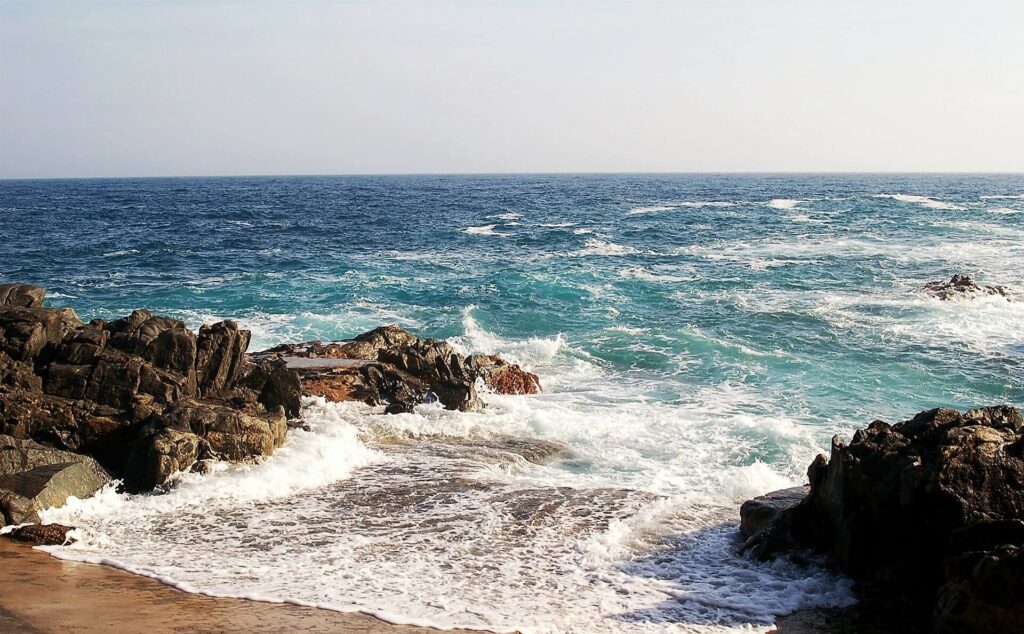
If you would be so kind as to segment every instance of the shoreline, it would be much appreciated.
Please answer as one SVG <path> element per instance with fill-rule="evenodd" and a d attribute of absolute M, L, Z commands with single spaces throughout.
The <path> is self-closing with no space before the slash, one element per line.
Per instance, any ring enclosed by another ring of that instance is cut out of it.
<path fill-rule="evenodd" d="M 392 624 L 362 612 L 342 612 L 287 603 L 272 603 L 248 599 L 216 597 L 185 592 L 147 576 L 139 575 L 111 566 L 61 559 L 26 545 L 0 538 L 0 630 L 36 634 L 63 632 L 117 634 L 134 634 L 142 623 L 150 634 L 178 632 L 261 633 L 282 632 L 343 632 L 354 634 L 429 634 L 444 631 L 459 634 L 475 634 L 469 630 L 441 630 L 424 627 Z"/>

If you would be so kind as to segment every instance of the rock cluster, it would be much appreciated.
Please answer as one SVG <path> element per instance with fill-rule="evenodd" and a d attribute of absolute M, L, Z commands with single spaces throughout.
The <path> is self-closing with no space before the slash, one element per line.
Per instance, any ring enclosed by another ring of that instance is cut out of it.
<path fill-rule="evenodd" d="M 477 392 L 478 379 L 492 391 L 504 394 L 535 394 L 542 390 L 537 376 L 496 356 L 461 355 L 448 343 L 426 338 L 419 338 L 395 325 L 388 325 L 362 334 L 349 341 L 323 343 L 319 341 L 279 346 L 253 356 L 260 361 L 283 363 L 298 372 L 304 393 L 324 397 L 332 401 L 358 400 L 374 405 L 386 404 L 387 413 L 411 412 L 416 404 L 436 400 L 449 410 L 475 411 L 484 407 Z"/>
<path fill-rule="evenodd" d="M 210 458 L 238 461 L 268 455 L 284 442 L 288 416 L 299 415 L 300 388 L 297 375 L 280 363 L 254 361 L 245 354 L 251 335 L 230 320 L 202 327 L 197 334 L 188 330 L 183 322 L 138 310 L 120 320 L 83 323 L 71 309 L 42 307 L 46 291 L 37 287 L 12 284 L 0 286 L 0 434 L 7 436 L 5 452 L 54 452 L 40 445 L 14 447 L 15 440 L 32 440 L 60 450 L 48 464 L 75 463 L 55 456 L 69 452 L 91 456 L 108 474 L 121 479 L 130 491 L 150 490 L 198 461 Z M 27 484 L 13 489 L 0 485 L 21 497 L 7 506 L 22 504 Z M 23 474 L 5 474 L 4 484 L 16 475 L 20 482 L 39 479 Z M 26 471 L 45 465 L 26 465 Z"/>
<path fill-rule="evenodd" d="M 956 298 L 968 297 L 976 295 L 997 295 L 1009 297 L 1009 292 L 1004 286 L 981 286 L 967 275 L 955 274 L 949 281 L 933 281 L 924 285 L 923 290 L 941 300 L 950 300 Z"/>
<path fill-rule="evenodd" d="M 818 456 L 808 469 L 809 489 L 780 492 L 743 504 L 741 530 L 748 539 L 745 548 L 764 558 L 795 548 L 810 548 L 829 555 L 839 569 L 863 585 L 896 595 L 932 611 L 935 632 L 1024 632 L 1024 420 L 1018 410 L 1001 405 L 962 413 L 951 409 L 932 409 L 894 426 L 878 420 L 856 433 L 848 446 L 838 437 L 833 438 L 830 458 Z"/>

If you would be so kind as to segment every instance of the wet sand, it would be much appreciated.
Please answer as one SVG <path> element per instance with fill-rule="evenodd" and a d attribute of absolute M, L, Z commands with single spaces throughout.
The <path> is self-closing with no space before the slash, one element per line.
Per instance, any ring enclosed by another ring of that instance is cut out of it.
<path fill-rule="evenodd" d="M 357 613 L 342 613 L 286 604 L 275 604 L 237 599 L 217 598 L 183 592 L 151 579 L 106 566 L 59 560 L 28 546 L 0 539 L 0 632 L 32 634 L 71 633 L 136 634 L 142 630 L 150 634 L 177 633 L 218 633 L 335 632 L 349 634 L 437 634 L 437 629 L 392 625 L 370 616 Z M 465 629 L 447 631 L 469 634 Z"/>

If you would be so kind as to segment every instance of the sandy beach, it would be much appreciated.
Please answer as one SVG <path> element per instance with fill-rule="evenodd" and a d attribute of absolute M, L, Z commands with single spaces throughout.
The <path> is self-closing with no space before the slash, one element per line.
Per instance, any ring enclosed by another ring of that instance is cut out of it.
<path fill-rule="evenodd" d="M 0 631 L 19 634 L 74 633 L 134 634 L 144 629 L 150 634 L 177 632 L 209 633 L 340 632 L 351 634 L 409 634 L 438 632 L 434 629 L 393 625 L 361 613 L 342 613 L 293 605 L 264 603 L 238 599 L 218 598 L 182 592 L 152 579 L 105 566 L 60 560 L 27 546 L 0 540 Z"/>

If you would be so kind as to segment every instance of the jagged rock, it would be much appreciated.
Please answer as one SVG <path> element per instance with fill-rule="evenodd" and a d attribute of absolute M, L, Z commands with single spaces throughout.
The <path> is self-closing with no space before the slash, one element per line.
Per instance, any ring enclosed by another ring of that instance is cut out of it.
<path fill-rule="evenodd" d="M 75 528 L 58 524 L 29 524 L 15 529 L 5 534 L 9 539 L 34 545 L 63 545 L 69 542 L 73 543 L 73 539 L 67 534 Z"/>
<path fill-rule="evenodd" d="M 947 300 L 959 297 L 968 297 L 974 295 L 997 295 L 1008 297 L 1009 293 L 1005 287 L 999 286 L 981 286 L 967 275 L 955 274 L 949 281 L 936 281 L 925 284 L 924 290 L 941 300 Z"/>
<path fill-rule="evenodd" d="M 0 349 L 14 359 L 20 361 L 33 361 L 46 350 L 56 348 L 67 331 L 83 325 L 71 308 L 16 307 L 0 306 Z"/>
<path fill-rule="evenodd" d="M 7 524 L 35 521 L 39 510 L 63 505 L 68 497 L 87 498 L 111 481 L 110 475 L 92 458 L 70 452 L 49 448 L 33 441 L 0 436 L 0 491 L 5 492 L 0 504 Z"/>
<path fill-rule="evenodd" d="M 45 298 L 45 290 L 40 287 L 24 284 L 4 284 L 0 285 L 0 306 L 6 306 L 32 308 L 42 306 Z"/>
<path fill-rule="evenodd" d="M 258 402 L 264 405 L 268 411 L 272 411 L 278 407 L 282 407 L 288 417 L 294 418 L 299 416 L 301 408 L 302 385 L 298 373 L 293 370 L 289 370 L 285 361 L 280 359 L 267 359 L 255 362 L 239 381 L 239 385 L 252 390 L 256 393 Z"/>
<path fill-rule="evenodd" d="M 165 483 L 176 474 L 187 470 L 203 456 L 209 453 L 202 438 L 190 432 L 167 428 L 161 430 L 139 444 L 129 459 L 129 465 L 126 469 L 126 486 L 129 490 L 144 491 Z"/>
<path fill-rule="evenodd" d="M 233 388 L 238 380 L 240 371 L 243 365 L 243 357 L 251 336 L 249 331 L 239 330 L 235 321 L 226 321 L 204 325 L 200 328 L 197 345 L 196 370 L 199 392 L 201 396 L 216 396 Z"/>
<path fill-rule="evenodd" d="M 71 309 L 40 308 L 41 292 L 9 290 L 6 286 L 0 292 L 12 305 L 0 305 L 0 433 L 36 440 L 95 457 L 105 467 L 131 484 L 133 491 L 158 485 L 197 460 L 215 458 L 239 461 L 267 455 L 283 442 L 287 427 L 285 415 L 299 416 L 300 387 L 297 374 L 282 362 L 246 363 L 245 352 L 251 335 L 230 321 L 202 327 L 197 337 L 181 321 L 138 310 L 121 319 L 83 324 Z M 22 508 L 21 498 L 6 496 L 5 506 Z"/>
<path fill-rule="evenodd" d="M 418 341 L 417 337 L 396 325 L 385 325 L 357 336 L 350 342 L 344 344 L 343 348 L 346 358 L 370 360 L 377 359 L 382 350 L 414 344 Z"/>
<path fill-rule="evenodd" d="M 542 391 L 537 375 L 522 369 L 518 364 L 511 364 L 496 355 L 473 355 L 467 358 L 466 363 L 470 370 L 483 379 L 486 386 L 494 392 L 500 394 L 522 395 L 527 394 L 536 394 Z"/>
<path fill-rule="evenodd" d="M 936 627 L 942 628 L 943 619 L 956 624 L 950 632 L 1020 631 L 1024 626 L 1024 611 L 1016 611 L 1015 621 L 977 614 L 1003 614 L 1014 605 L 998 588 L 1011 587 L 999 580 L 1016 569 L 1021 528 L 1014 528 L 1024 515 L 1024 420 L 1017 409 L 998 405 L 962 413 L 949 409 L 928 410 L 896 426 L 878 420 L 856 433 L 848 446 L 838 436 L 833 439 L 831 457 L 818 456 L 809 468 L 810 493 L 797 505 L 782 510 L 763 532 L 774 531 L 773 539 L 757 552 L 766 557 L 795 546 L 809 548 L 828 554 L 841 570 L 854 579 L 920 604 L 931 605 L 940 597 L 936 610 Z"/>
<path fill-rule="evenodd" d="M 420 339 L 413 343 L 393 348 L 384 348 L 378 352 L 378 361 L 390 365 L 428 385 L 429 389 L 447 409 L 463 411 L 478 411 L 484 407 L 477 394 L 475 387 L 476 376 L 467 366 L 463 357 L 457 353 L 449 344 L 431 339 Z"/>

